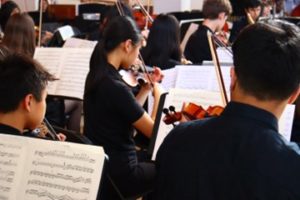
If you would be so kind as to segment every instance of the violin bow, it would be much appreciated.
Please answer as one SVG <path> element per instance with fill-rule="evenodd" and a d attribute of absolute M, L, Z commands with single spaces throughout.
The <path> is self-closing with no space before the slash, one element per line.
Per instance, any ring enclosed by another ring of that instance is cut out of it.
<path fill-rule="evenodd" d="M 228 99 L 225 86 L 224 81 L 222 74 L 222 73 L 218 56 L 216 51 L 216 47 L 213 36 L 211 35 L 214 34 L 208 31 L 207 33 L 208 39 L 209 44 L 212 56 L 212 60 L 213 60 L 217 76 L 218 83 L 219 85 L 222 98 L 223 104 L 226 105 L 228 104 Z"/>
<path fill-rule="evenodd" d="M 146 76 L 149 81 L 151 86 L 153 87 L 154 86 L 148 71 L 145 65 L 144 59 L 142 57 L 140 51 L 138 56 L 141 62 L 141 68 L 143 72 Z M 116 3 L 117 8 L 119 13 L 121 16 L 125 16 L 124 9 L 123 11 L 122 2 L 121 4 L 120 0 L 117 0 Z M 138 0 L 136 1 L 139 3 L 141 3 Z M 151 17 L 149 14 L 148 15 Z M 153 22 L 153 19 L 152 20 Z"/>
<path fill-rule="evenodd" d="M 149 19 L 147 16 L 145 25 L 144 30 L 147 30 L 148 29 Z M 150 0 L 148 0 L 147 3 L 147 13 L 150 13 Z"/>
<path fill-rule="evenodd" d="M 39 27 L 38 42 L 38 47 L 42 46 L 41 45 L 41 41 L 42 29 L 42 22 L 43 10 L 42 12 L 43 4 L 43 0 L 40 0 L 40 5 L 39 10 L 40 8 L 39 12 L 40 10 L 39 15 Z"/>
<path fill-rule="evenodd" d="M 140 5 L 141 10 L 146 17 L 146 21 L 148 19 L 149 22 L 152 23 L 153 23 L 154 20 L 153 19 L 149 13 L 145 8 L 141 2 L 139 1 L 141 0 L 135 0 L 138 5 L 139 7 Z M 148 0 L 148 10 L 150 6 L 149 5 L 150 4 L 149 0 Z"/>

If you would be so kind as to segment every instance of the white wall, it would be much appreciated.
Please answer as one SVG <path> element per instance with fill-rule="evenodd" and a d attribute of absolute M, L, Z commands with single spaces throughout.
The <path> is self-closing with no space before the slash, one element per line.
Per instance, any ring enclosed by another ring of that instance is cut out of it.
<path fill-rule="evenodd" d="M 158 14 L 161 13 L 165 13 L 177 11 L 183 11 L 198 10 L 202 10 L 203 0 L 153 0 L 154 12 Z"/>
<path fill-rule="evenodd" d="M 37 4 L 38 0 L 14 0 L 19 6 L 22 12 L 23 11 L 31 11 L 38 10 L 37 7 L 38 7 Z"/>

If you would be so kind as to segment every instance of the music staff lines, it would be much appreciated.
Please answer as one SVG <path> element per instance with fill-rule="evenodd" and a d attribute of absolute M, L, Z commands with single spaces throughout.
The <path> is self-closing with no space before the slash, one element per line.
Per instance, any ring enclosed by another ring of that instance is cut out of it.
<path fill-rule="evenodd" d="M 5 157 L 14 158 L 18 158 L 19 156 L 19 154 L 12 153 L 3 151 L 0 151 L 0 157 Z"/>
<path fill-rule="evenodd" d="M 26 190 L 26 194 L 29 194 L 34 195 L 38 197 L 47 197 L 52 200 L 87 200 L 87 198 L 81 199 L 75 198 L 68 195 L 55 195 L 49 192 L 44 190 L 45 191 L 40 191 L 32 189 L 30 190 Z"/>
<path fill-rule="evenodd" d="M 49 151 L 45 152 L 41 151 L 35 151 L 35 155 L 37 155 L 41 157 L 56 157 L 68 159 L 72 160 L 83 161 L 91 163 L 95 163 L 95 159 L 90 158 L 87 154 L 75 154 L 75 153 L 72 155 L 66 155 L 64 151 L 59 151 L 53 150 L 55 151 Z"/>
<path fill-rule="evenodd" d="M 0 184 L 0 191 L 6 192 L 10 192 L 11 188 L 10 187 L 2 186 Z"/>
<path fill-rule="evenodd" d="M 13 144 L 0 143 L 0 148 L 3 148 L 1 147 L 6 148 L 17 149 L 21 149 L 21 146 Z"/>
<path fill-rule="evenodd" d="M 32 164 L 36 166 L 41 166 L 53 168 L 59 168 L 65 170 L 81 171 L 82 172 L 91 173 L 91 175 L 94 171 L 94 169 L 86 167 L 83 167 L 78 165 L 66 164 L 65 162 L 62 164 L 58 164 L 49 162 L 33 161 Z"/>
<path fill-rule="evenodd" d="M 9 166 L 17 166 L 17 163 L 12 161 L 13 160 L 0 160 L 0 165 Z"/>
<path fill-rule="evenodd" d="M 2 170 L 0 167 L 0 175 L 4 174 L 5 175 L 10 176 L 14 176 L 15 174 L 15 172 L 10 170 Z"/>
<path fill-rule="evenodd" d="M 0 200 L 8 200 L 8 198 L 9 197 L 5 196 L 0 195 Z"/>
<path fill-rule="evenodd" d="M 81 182 L 86 184 L 90 184 L 91 182 L 91 178 L 85 178 L 81 176 L 79 177 L 74 177 L 70 175 L 60 174 L 62 173 L 53 174 L 45 172 L 34 170 L 29 172 L 31 173 L 30 174 L 38 176 L 40 176 L 53 179 L 61 179 L 73 182 L 74 183 L 79 183 Z"/>
<path fill-rule="evenodd" d="M 90 191 L 89 188 L 84 188 L 86 187 L 79 188 L 68 186 L 61 185 L 48 182 L 44 181 L 37 180 L 33 179 L 28 181 L 28 185 L 34 185 L 46 187 L 55 189 L 69 192 L 76 193 L 82 193 L 89 194 Z"/>

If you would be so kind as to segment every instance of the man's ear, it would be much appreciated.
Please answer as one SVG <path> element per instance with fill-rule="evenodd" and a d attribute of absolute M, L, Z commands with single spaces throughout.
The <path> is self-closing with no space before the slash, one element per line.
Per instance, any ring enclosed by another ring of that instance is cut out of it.
<path fill-rule="evenodd" d="M 26 95 L 22 101 L 23 108 L 27 111 L 30 112 L 31 110 L 31 106 L 33 102 L 31 102 L 35 99 L 34 98 L 32 94 L 27 94 L 29 95 Z"/>
<path fill-rule="evenodd" d="M 297 99 L 300 93 L 300 87 L 297 87 L 299 88 L 295 90 L 289 98 L 288 101 L 289 105 L 290 104 L 294 103 Z"/>
<path fill-rule="evenodd" d="M 224 19 L 226 15 L 225 12 L 222 12 L 218 14 L 218 19 L 223 20 Z"/>

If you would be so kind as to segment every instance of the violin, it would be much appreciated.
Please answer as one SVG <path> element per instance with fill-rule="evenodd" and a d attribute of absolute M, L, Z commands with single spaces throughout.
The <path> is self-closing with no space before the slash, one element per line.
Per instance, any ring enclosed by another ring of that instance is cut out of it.
<path fill-rule="evenodd" d="M 129 68 L 131 69 L 125 70 L 123 69 L 119 71 L 120 76 L 121 75 L 124 82 L 131 87 L 135 87 L 139 85 L 143 85 L 148 83 L 148 81 L 144 78 L 143 74 L 142 74 L 136 70 L 132 69 L 134 68 Z"/>
<path fill-rule="evenodd" d="M 223 107 L 217 105 L 215 106 L 210 106 L 206 109 L 199 105 L 197 105 L 193 103 L 189 103 L 184 105 L 182 111 L 180 112 L 176 112 L 174 106 L 170 106 L 169 109 L 165 108 L 164 107 L 163 112 L 165 115 L 163 119 L 164 123 L 168 125 L 171 124 L 175 127 L 175 122 L 184 120 L 184 121 L 188 121 L 207 118 L 209 117 L 220 116 L 224 109 Z"/>

